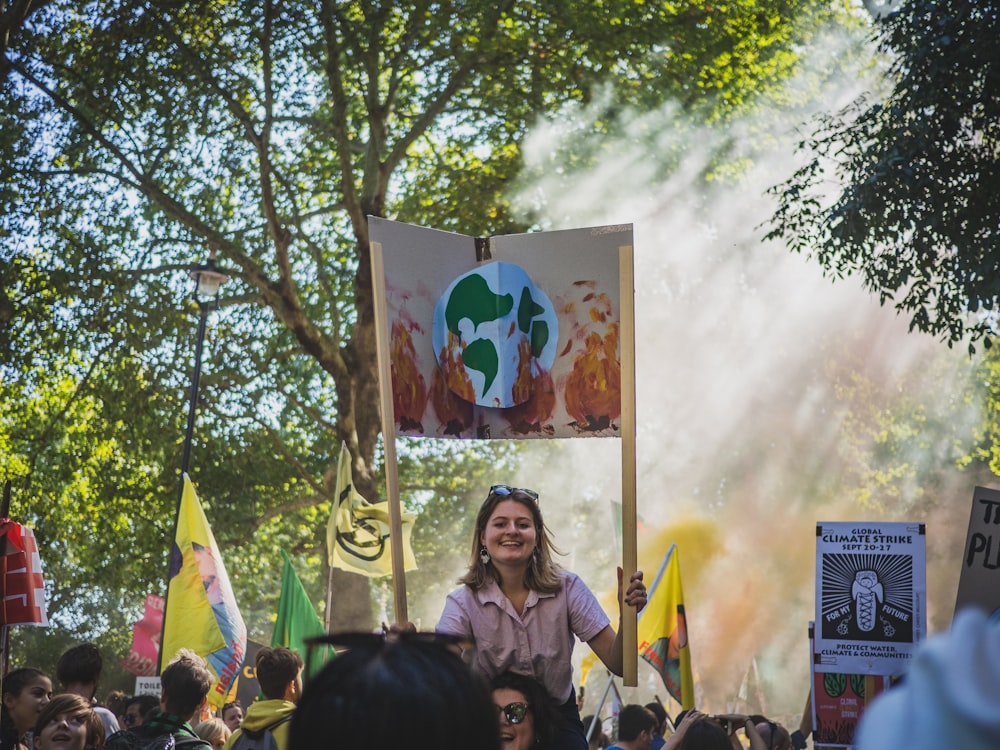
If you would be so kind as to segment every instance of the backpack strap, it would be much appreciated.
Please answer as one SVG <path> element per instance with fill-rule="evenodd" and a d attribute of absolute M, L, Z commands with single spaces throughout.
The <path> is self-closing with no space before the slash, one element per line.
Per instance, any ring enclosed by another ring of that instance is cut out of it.
<path fill-rule="evenodd" d="M 211 748 L 213 746 L 209 742 L 199 737 L 181 736 L 174 735 L 175 747 L 186 747 L 190 748 L 201 747 Z"/>
<path fill-rule="evenodd" d="M 256 731 L 251 731 L 244 727 L 240 727 L 241 734 L 244 734 L 252 739 L 257 740 L 264 736 L 267 732 L 272 731 L 279 726 L 291 720 L 292 718 L 292 713 Z"/>

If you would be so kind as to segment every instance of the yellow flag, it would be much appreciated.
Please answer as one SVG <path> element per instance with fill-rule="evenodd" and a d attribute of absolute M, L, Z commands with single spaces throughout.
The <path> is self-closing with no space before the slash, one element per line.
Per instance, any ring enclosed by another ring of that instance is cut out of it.
<path fill-rule="evenodd" d="M 217 708 L 221 707 L 229 690 L 239 673 L 246 650 L 247 635 L 244 621 L 239 611 L 231 585 L 215 539 L 189 477 L 185 474 L 174 545 L 172 549 L 162 640 L 162 666 L 166 666 L 180 648 L 188 648 L 205 658 L 216 679 L 208 695 L 209 702 Z"/>
<path fill-rule="evenodd" d="M 327 531 L 328 560 L 332 567 L 372 577 L 388 575 L 392 573 L 389 507 L 389 502 L 369 503 L 354 488 L 351 471 L 351 455 L 346 446 L 342 444 L 338 465 L 336 492 Z M 412 570 L 417 568 L 411 545 L 411 534 L 416 514 L 401 513 L 404 570 Z"/>
<path fill-rule="evenodd" d="M 648 603 L 641 613 L 637 631 L 639 654 L 659 673 L 668 692 L 685 709 L 694 708 L 694 686 L 679 565 L 679 555 L 673 543 L 668 550 L 650 590 Z"/>

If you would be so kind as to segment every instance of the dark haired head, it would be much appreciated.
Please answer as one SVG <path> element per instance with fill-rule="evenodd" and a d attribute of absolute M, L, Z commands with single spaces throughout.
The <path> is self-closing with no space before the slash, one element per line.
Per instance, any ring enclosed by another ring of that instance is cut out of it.
<path fill-rule="evenodd" d="M 667 719 L 667 713 L 663 705 L 657 701 L 653 701 L 645 704 L 645 707 L 653 713 L 656 718 L 658 723 L 657 732 L 660 733 L 664 728 L 665 723 Z"/>
<path fill-rule="evenodd" d="M 601 741 L 604 739 L 603 725 L 599 718 L 595 723 L 595 715 L 591 714 L 581 718 L 585 733 L 589 733 L 587 737 L 589 744 L 595 744 L 604 747 Z M 593 724 L 593 730 L 590 729 Z"/>
<path fill-rule="evenodd" d="M 165 711 L 187 720 L 203 702 L 214 681 L 213 675 L 209 670 L 204 659 L 190 649 L 180 649 L 160 675 Z"/>
<path fill-rule="evenodd" d="M 732 745 L 725 729 L 715 720 L 705 717 L 694 722 L 688 727 L 680 746 L 681 750 L 732 750 Z"/>
<path fill-rule="evenodd" d="M 308 683 L 293 715 L 290 732 L 290 748 L 301 750 L 329 745 L 332 737 L 340 747 L 363 747 L 367 750 L 392 750 L 411 745 L 418 737 L 420 746 L 442 750 L 499 750 L 498 723 L 489 690 L 484 681 L 467 666 L 450 646 L 428 639 L 401 636 L 388 638 L 352 638 L 352 647 L 332 660 Z"/>
<path fill-rule="evenodd" d="M 46 750 L 42 733 L 46 726 L 57 720 L 59 716 L 64 715 L 74 718 L 81 717 L 86 730 L 86 738 L 84 750 L 96 750 L 104 743 L 105 735 L 104 725 L 99 716 L 93 710 L 89 702 L 79 695 L 66 693 L 55 696 L 42 710 L 34 727 L 34 747 L 40 750 Z"/>
<path fill-rule="evenodd" d="M 13 670 L 2 677 L 2 696 L 0 696 L 0 746 L 6 746 L 17 742 L 23 731 L 19 731 L 9 710 L 4 699 L 8 696 L 15 698 L 19 697 L 26 688 L 40 679 L 49 680 L 48 675 L 37 669 L 25 667 Z M 51 695 L 51 680 L 46 691 Z"/>
<path fill-rule="evenodd" d="M 256 674 L 262 692 L 265 698 L 273 700 L 281 700 L 285 695 L 288 685 L 298 677 L 303 667 L 303 661 L 300 655 L 296 652 L 284 647 L 271 648 L 263 646 L 258 652 L 255 660 Z"/>
<path fill-rule="evenodd" d="M 550 698 L 544 686 L 536 680 L 528 676 L 507 671 L 496 676 L 491 682 L 491 689 L 510 689 L 521 693 L 530 707 L 534 721 L 535 734 L 537 738 L 539 747 L 548 747 L 553 740 L 557 724 L 561 721 L 561 717 L 553 706 Z"/>
<path fill-rule="evenodd" d="M 653 714 L 643 706 L 635 704 L 630 704 L 625 706 L 620 710 L 618 720 L 618 735 L 620 740 L 630 742 L 636 740 L 643 731 L 653 733 L 657 726 L 657 721 Z"/>
<path fill-rule="evenodd" d="M 146 694 L 134 696 L 128 700 L 123 711 L 127 724 L 131 721 L 128 717 L 128 709 L 134 705 L 137 707 L 137 716 L 144 722 L 151 711 L 159 708 L 160 702 L 157 696 Z"/>
<path fill-rule="evenodd" d="M 103 659 L 96 645 L 89 643 L 83 643 L 73 647 L 64 652 L 59 659 L 56 670 L 57 678 L 64 688 L 70 685 L 88 684 L 92 683 L 96 686 L 100 679 L 103 666 Z"/>

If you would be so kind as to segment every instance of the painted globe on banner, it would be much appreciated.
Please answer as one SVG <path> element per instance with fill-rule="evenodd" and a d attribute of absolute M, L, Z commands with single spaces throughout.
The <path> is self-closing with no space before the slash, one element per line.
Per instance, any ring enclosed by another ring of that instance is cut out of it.
<path fill-rule="evenodd" d="M 546 294 L 534 284 L 527 272 L 517 265 L 497 260 L 463 274 L 451 283 L 436 305 L 432 333 L 432 342 L 437 360 L 449 389 L 464 400 L 486 407 L 505 408 L 523 403 L 530 398 L 534 382 L 551 369 L 557 349 L 558 324 L 554 307 Z"/>

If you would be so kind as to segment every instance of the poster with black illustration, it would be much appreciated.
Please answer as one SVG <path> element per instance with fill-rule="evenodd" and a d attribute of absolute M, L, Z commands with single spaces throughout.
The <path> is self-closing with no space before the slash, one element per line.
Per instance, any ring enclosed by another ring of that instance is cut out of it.
<path fill-rule="evenodd" d="M 902 673 L 926 631 L 926 553 L 924 524 L 906 523 L 836 522 L 818 524 L 817 530 L 816 617 L 816 671 L 868 675 L 893 675 Z"/>

